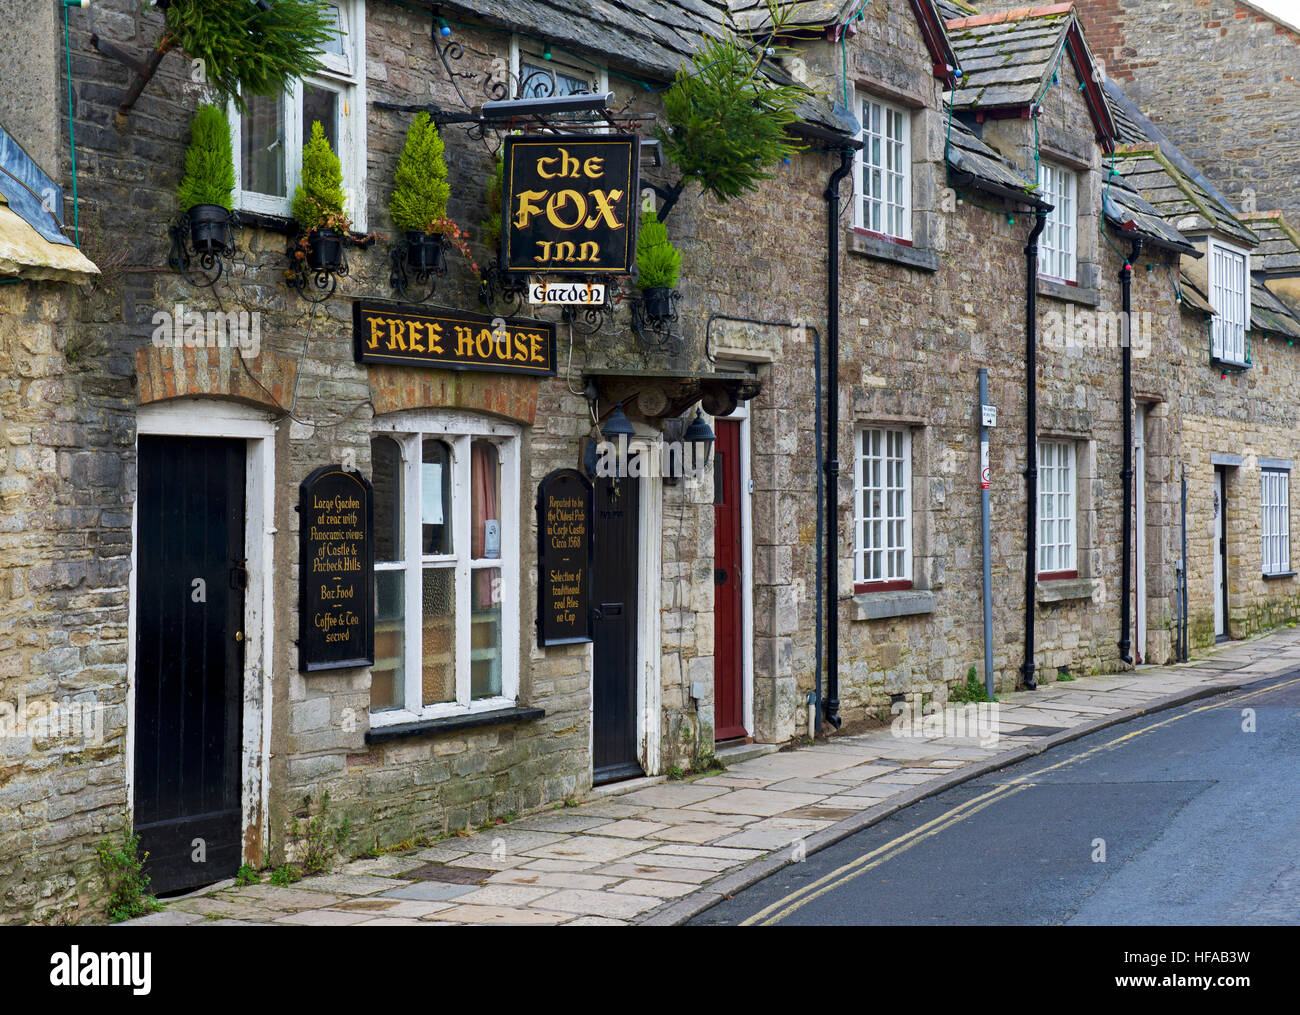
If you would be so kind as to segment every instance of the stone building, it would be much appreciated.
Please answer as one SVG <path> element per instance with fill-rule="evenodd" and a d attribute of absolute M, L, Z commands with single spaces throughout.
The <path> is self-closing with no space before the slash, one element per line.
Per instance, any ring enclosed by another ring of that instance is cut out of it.
<path fill-rule="evenodd" d="M 1080 0 L 1075 8 L 1109 74 L 1165 133 L 1244 211 L 1280 208 L 1294 220 L 1300 216 L 1300 199 L 1294 183 L 1300 176 L 1300 26 L 1249 2 L 1144 3 L 1139 0 Z"/>
<path fill-rule="evenodd" d="M 496 155 L 511 128 L 527 143 L 557 143 L 535 119 L 492 120 L 484 101 L 610 92 L 614 130 L 648 134 L 666 89 L 704 35 L 763 31 L 763 5 L 340 0 L 338 44 L 320 75 L 231 115 L 238 174 L 236 251 L 214 283 L 172 247 L 188 122 L 206 90 L 180 55 L 168 56 L 121 126 L 113 118 L 132 73 L 112 53 L 142 53 L 157 37 L 160 15 L 128 0 L 107 0 L 70 17 L 72 120 L 51 134 L 49 176 L 71 182 L 75 149 L 81 246 L 103 274 L 73 293 L 0 265 L 4 377 L 4 636 L 0 702 L 77 699 L 102 707 L 97 735 L 6 736 L 0 759 L 0 837 L 0 912 L 9 920 L 85 919 L 99 903 L 94 843 L 133 828 L 150 848 L 157 887 L 178 889 L 302 856 L 304 818 L 317 815 L 353 855 L 583 795 L 600 783 L 697 767 L 747 741 L 779 745 L 837 722 L 882 718 L 905 695 L 940 703 L 983 659 L 979 370 L 998 414 L 991 440 L 992 677 L 998 687 L 1173 658 L 1180 638 L 1181 477 L 1188 475 L 1188 609 L 1192 649 L 1213 642 L 1215 587 L 1226 597 L 1223 634 L 1236 637 L 1291 618 L 1287 476 L 1297 430 L 1282 392 L 1295 383 L 1299 324 L 1265 279 L 1239 279 L 1255 313 L 1228 307 L 1215 246 L 1270 250 L 1280 279 L 1291 266 L 1285 245 L 1168 165 L 1111 99 L 1070 4 L 993 15 L 930 0 L 806 4 L 769 73 L 810 86 L 792 134 L 802 149 L 746 196 L 719 204 L 642 148 L 642 197 L 659 208 L 682 262 L 675 321 L 655 329 L 632 290 L 605 312 L 535 306 L 503 276 L 483 233 Z M 469 258 L 449 248 L 446 275 L 396 288 L 389 194 L 405 132 L 419 109 L 433 114 L 446 146 L 451 217 L 470 233 Z M 345 277 L 293 284 L 290 206 L 306 131 L 315 118 L 330 126 L 353 219 Z M 334 615 L 310 570 L 361 493 L 373 497 L 374 557 L 351 588 L 374 597 L 373 645 L 338 659 L 320 650 Z M 546 493 L 593 471 L 590 581 L 558 638 Z M 456 364 L 406 340 L 436 320 L 477 340 Z M 621 433 L 640 471 L 612 480 L 590 466 L 601 437 Z M 690 454 L 694 422 L 714 436 L 708 467 L 677 477 L 655 467 Z M 492 358 L 502 330 L 511 349 L 532 341 L 545 369 L 507 373 Z M 1214 478 L 1228 501 L 1224 557 L 1214 556 Z M 214 753 L 197 757 L 176 718 L 206 726 Z M 6 98 L 0 125 L 40 104 Z M 236 332 L 209 330 L 215 314 L 235 313 Z M 1126 452 L 1123 373 L 1135 414 Z M 326 482 L 348 507 L 318 508 Z M 1134 519 L 1126 584 L 1124 519 Z M 566 126 L 596 139 L 582 113 Z"/>

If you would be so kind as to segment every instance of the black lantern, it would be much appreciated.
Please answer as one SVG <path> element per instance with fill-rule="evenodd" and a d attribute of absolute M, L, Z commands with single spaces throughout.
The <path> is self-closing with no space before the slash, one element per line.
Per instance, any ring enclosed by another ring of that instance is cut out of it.
<path fill-rule="evenodd" d="M 716 435 L 704 418 L 701 410 L 697 409 L 696 416 L 683 433 L 682 441 L 690 450 L 693 469 L 698 472 L 706 466 L 711 456 Z"/>
<path fill-rule="evenodd" d="M 630 439 L 634 437 L 636 433 L 630 421 L 622 409 L 622 403 L 619 401 L 601 428 L 601 432 L 605 439 L 616 444 L 620 436 Z M 709 440 L 713 439 L 711 431 Z"/>

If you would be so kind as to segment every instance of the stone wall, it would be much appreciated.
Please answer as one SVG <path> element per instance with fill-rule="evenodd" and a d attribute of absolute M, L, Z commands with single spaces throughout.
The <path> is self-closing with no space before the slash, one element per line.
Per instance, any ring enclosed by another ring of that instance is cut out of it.
<path fill-rule="evenodd" d="M 1300 194 L 1294 184 L 1300 173 L 1300 32 L 1249 4 L 1216 1 L 1196 3 L 1152 3 L 1141 0 L 1076 0 L 1075 5 L 1095 53 L 1104 60 L 1107 70 L 1154 123 L 1243 211 L 1283 208 L 1292 219 L 1300 214 Z"/>

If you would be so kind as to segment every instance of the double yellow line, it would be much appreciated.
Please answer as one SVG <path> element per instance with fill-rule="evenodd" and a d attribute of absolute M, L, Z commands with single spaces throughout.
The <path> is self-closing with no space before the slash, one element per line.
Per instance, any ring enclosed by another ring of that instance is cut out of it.
<path fill-rule="evenodd" d="M 1227 700 L 1200 706 L 1128 733 L 1031 773 L 1016 778 L 957 806 L 929 821 L 785 896 L 742 921 L 741 926 L 770 926 L 778 923 L 812 901 L 892 859 L 923 841 L 971 817 L 982 810 L 1035 785 L 1031 779 L 1082 760 L 1190 716 L 1246 700 L 1283 687 L 1300 684 L 1300 677 L 1239 695 Z"/>

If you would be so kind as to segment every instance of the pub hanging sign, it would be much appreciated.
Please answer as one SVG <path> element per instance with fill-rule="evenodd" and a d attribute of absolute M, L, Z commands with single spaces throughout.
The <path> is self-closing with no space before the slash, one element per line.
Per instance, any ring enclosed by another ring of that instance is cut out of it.
<path fill-rule="evenodd" d="M 509 136 L 505 140 L 503 159 L 503 218 L 501 263 L 508 272 L 623 275 L 630 273 L 636 259 L 636 202 L 639 189 L 640 138 L 635 135 L 546 135 Z"/>
<path fill-rule="evenodd" d="M 373 300 L 357 300 L 353 302 L 354 356 L 357 363 L 375 363 L 459 370 L 492 371 L 547 376 L 555 375 L 555 324 L 530 318 L 503 318 L 447 308 Z"/>
<path fill-rule="evenodd" d="M 374 551 L 372 486 L 364 476 L 334 464 L 315 469 L 299 486 L 299 626 L 298 649 L 300 673 L 374 665 Z"/>

